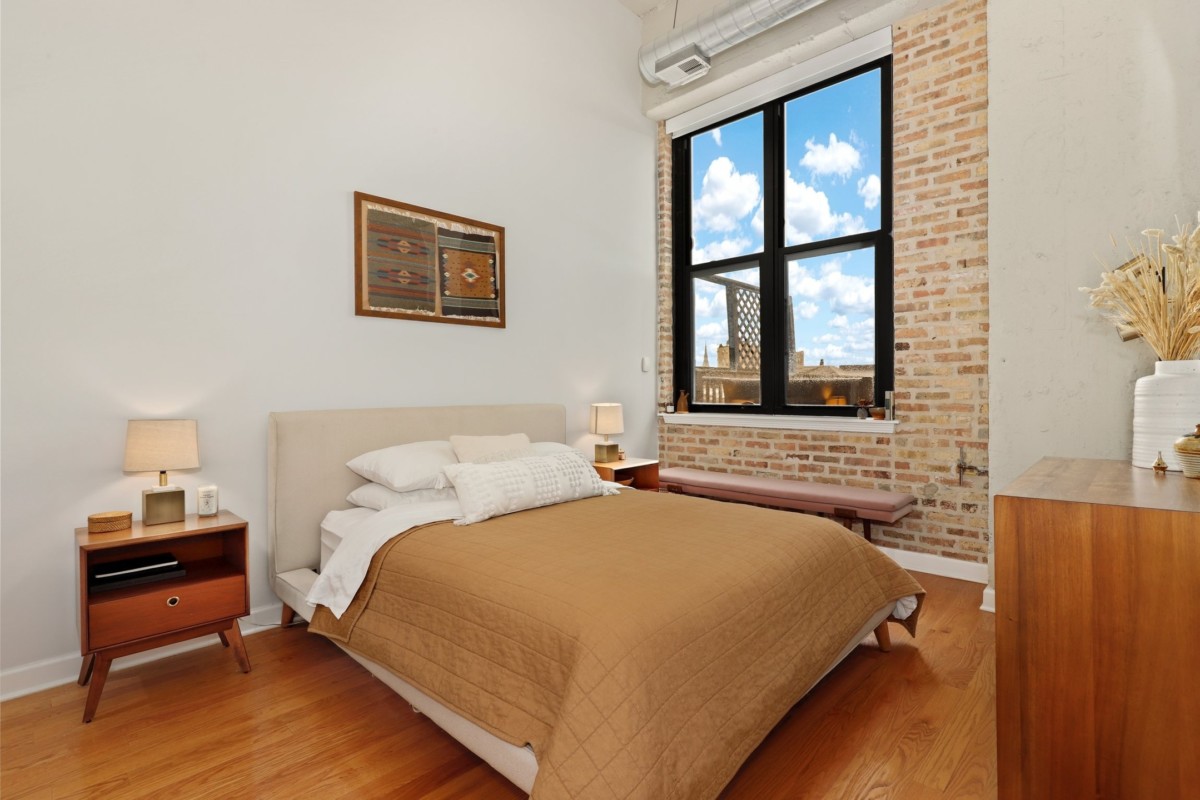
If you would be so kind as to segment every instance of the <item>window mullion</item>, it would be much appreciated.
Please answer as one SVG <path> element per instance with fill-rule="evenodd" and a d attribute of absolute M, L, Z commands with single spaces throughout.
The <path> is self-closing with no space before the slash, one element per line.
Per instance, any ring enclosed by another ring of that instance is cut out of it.
<path fill-rule="evenodd" d="M 786 323 L 785 305 L 786 291 L 786 277 L 781 258 L 784 224 L 784 136 L 783 107 L 781 102 L 776 102 L 767 107 L 764 117 L 764 214 L 764 233 L 761 275 L 762 307 L 761 332 L 761 377 L 763 410 L 770 413 L 778 413 L 784 406 L 786 376 L 781 366 L 785 363 Z"/>
<path fill-rule="evenodd" d="M 673 313 L 675 317 L 673 359 L 674 384 L 671 391 L 671 403 L 675 402 L 679 390 L 687 388 L 690 396 L 695 396 L 693 383 L 694 369 L 694 336 L 690 322 L 693 313 L 691 251 L 692 247 L 691 174 L 690 138 L 679 138 L 672 142 L 672 229 Z"/>

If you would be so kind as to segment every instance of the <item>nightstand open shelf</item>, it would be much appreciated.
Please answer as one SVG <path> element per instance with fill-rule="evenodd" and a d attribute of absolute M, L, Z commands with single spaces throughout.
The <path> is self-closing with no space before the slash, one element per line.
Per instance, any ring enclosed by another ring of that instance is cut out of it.
<path fill-rule="evenodd" d="M 83 719 L 88 723 L 94 716 L 112 659 L 208 634 L 218 634 L 224 646 L 230 647 L 243 673 L 251 669 L 236 619 L 249 613 L 247 569 L 248 524 L 228 511 L 210 517 L 189 516 L 182 522 L 146 526 L 137 521 L 127 530 L 89 535 L 85 527 L 75 530 L 79 557 L 80 637 L 83 662 L 79 678 L 80 685 L 91 683 Z M 94 589 L 88 582 L 96 568 L 121 560 L 170 553 L 187 574 L 115 589 Z"/>
<path fill-rule="evenodd" d="M 603 481 L 623 482 L 637 489 L 655 491 L 659 490 L 659 479 L 658 475 L 659 463 L 656 459 L 648 459 L 628 458 L 623 460 L 611 462 L 594 462 L 593 466 Z"/>

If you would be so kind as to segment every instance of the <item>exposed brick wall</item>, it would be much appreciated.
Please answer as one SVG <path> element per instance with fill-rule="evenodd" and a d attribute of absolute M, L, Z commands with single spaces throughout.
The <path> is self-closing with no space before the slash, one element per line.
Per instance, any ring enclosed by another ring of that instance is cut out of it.
<path fill-rule="evenodd" d="M 677 465 L 910 492 L 919 498 L 918 509 L 894 526 L 873 526 L 873 538 L 882 545 L 985 563 L 988 551 L 988 478 L 967 474 L 960 487 L 955 466 L 962 446 L 968 463 L 986 470 L 988 437 L 987 70 L 986 0 L 956 0 L 903 21 L 893 28 L 894 101 L 895 405 L 899 428 L 894 435 L 659 424 L 659 457 L 664 466 Z M 659 136 L 659 403 L 667 403 L 672 393 L 670 261 L 670 146 L 662 127 Z"/>
<path fill-rule="evenodd" d="M 661 409 L 671 402 L 671 394 L 674 382 L 673 371 L 673 343 L 672 248 L 672 203 L 671 199 L 672 155 L 671 138 L 667 135 L 665 122 L 659 121 L 657 135 L 657 255 L 658 270 L 657 279 L 657 347 L 658 381 L 657 403 Z"/>

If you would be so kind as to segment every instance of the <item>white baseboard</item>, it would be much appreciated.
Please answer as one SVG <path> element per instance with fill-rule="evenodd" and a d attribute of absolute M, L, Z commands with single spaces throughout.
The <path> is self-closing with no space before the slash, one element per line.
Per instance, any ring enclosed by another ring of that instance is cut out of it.
<path fill-rule="evenodd" d="M 980 609 L 987 612 L 995 613 L 995 590 L 993 586 L 989 586 L 984 589 L 982 603 Z"/>
<path fill-rule="evenodd" d="M 56 686 L 77 681 L 81 664 L 81 657 L 77 651 L 64 655 L 5 670 L 0 673 L 0 701 L 22 696 Z M 115 671 L 211 645 L 216 641 L 211 637 L 205 636 L 120 658 L 114 661 L 111 669 Z M 282 611 L 282 603 L 276 603 L 252 609 L 250 616 L 240 619 L 241 632 L 244 637 L 279 625 Z"/>
<path fill-rule="evenodd" d="M 905 569 L 983 584 L 988 584 L 988 565 L 929 554 L 876 546 L 879 550 L 890 557 Z M 994 612 L 994 590 L 990 587 L 986 587 L 983 592 L 983 601 L 982 610 Z"/>

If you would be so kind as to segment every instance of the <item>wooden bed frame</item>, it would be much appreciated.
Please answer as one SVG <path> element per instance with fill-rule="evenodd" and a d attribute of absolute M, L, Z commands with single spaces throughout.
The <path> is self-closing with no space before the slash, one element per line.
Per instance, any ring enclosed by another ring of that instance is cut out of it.
<path fill-rule="evenodd" d="M 283 602 L 282 625 L 291 624 L 298 615 L 309 621 L 314 609 L 304 600 L 317 576 L 320 560 L 320 523 L 329 511 L 351 507 L 345 496 L 366 481 L 344 466 L 347 461 L 365 452 L 407 442 L 447 439 L 451 435 L 494 435 L 524 432 L 533 441 L 565 441 L 565 408 L 560 405 L 530 404 L 526 405 L 459 406 L 284 412 L 269 414 L 268 449 L 268 503 L 267 526 L 269 576 L 272 588 Z M 529 792 L 538 769 L 532 749 L 509 744 L 464 718 L 377 663 L 346 650 L 347 653 L 434 722 L 523 790 Z M 886 620 L 894 604 L 887 604 L 860 629 L 826 671 L 831 670 L 873 630 L 882 650 L 891 649 Z"/>

